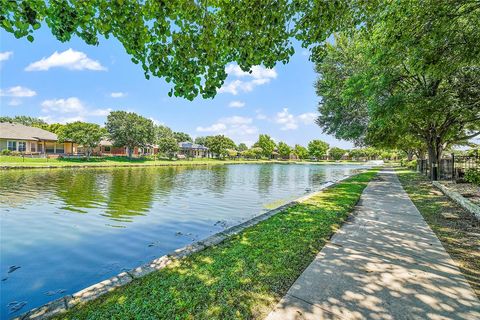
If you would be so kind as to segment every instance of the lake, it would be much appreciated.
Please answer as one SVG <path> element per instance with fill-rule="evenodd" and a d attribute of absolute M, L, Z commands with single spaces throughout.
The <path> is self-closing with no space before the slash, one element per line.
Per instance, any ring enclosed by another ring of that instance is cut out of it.
<path fill-rule="evenodd" d="M 350 164 L 239 164 L 235 165 L 89 169 L 46 169 L 2 171 L 0 177 L 0 232 L 1 248 L 0 265 L 1 277 L 1 319 L 14 316 L 67 294 L 73 293 L 125 270 L 135 267 L 174 250 L 223 230 L 322 187 L 327 182 L 342 178 L 365 166 Z"/>

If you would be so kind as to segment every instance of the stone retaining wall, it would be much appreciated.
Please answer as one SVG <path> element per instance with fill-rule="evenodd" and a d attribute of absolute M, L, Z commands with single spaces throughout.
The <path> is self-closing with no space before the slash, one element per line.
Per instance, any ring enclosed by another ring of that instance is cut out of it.
<path fill-rule="evenodd" d="M 480 207 L 475 204 L 461 195 L 461 194 L 448 188 L 439 182 L 437 181 L 433 181 L 432 184 L 448 197 L 450 198 L 460 206 L 469 212 L 473 214 L 476 218 L 480 220 Z"/>
<path fill-rule="evenodd" d="M 335 182 L 328 182 L 323 185 L 321 189 L 317 191 L 266 212 L 249 220 L 220 232 L 200 241 L 191 244 L 160 257 L 138 267 L 121 273 L 108 279 L 88 287 L 72 295 L 68 295 L 31 310 L 13 319 L 16 320 L 24 320 L 28 319 L 33 320 L 47 319 L 60 314 L 78 305 L 95 299 L 119 287 L 126 285 L 132 281 L 164 268 L 175 260 L 182 259 L 192 254 L 218 244 L 230 237 L 239 233 L 245 229 L 255 225 L 286 209 L 291 207 L 308 199 L 325 189 L 333 185 L 354 175 L 341 178 Z M 367 170 L 361 170 L 362 173 Z"/>

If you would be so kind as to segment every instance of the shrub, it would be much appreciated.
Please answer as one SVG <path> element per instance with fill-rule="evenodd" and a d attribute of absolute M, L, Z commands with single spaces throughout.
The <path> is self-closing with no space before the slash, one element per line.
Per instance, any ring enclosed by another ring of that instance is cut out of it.
<path fill-rule="evenodd" d="M 401 165 L 408 168 L 412 170 L 416 170 L 417 166 L 417 161 L 415 160 L 410 161 L 402 160 Z"/>
<path fill-rule="evenodd" d="M 480 168 L 470 168 L 465 171 L 465 181 L 478 185 L 480 185 Z"/>
<path fill-rule="evenodd" d="M 11 150 L 5 149 L 1 151 L 1 154 L 4 155 L 11 155 L 12 151 L 11 153 Z"/>
<path fill-rule="evenodd" d="M 17 151 L 11 151 L 10 155 L 15 156 L 20 156 L 23 154 L 21 152 Z"/>

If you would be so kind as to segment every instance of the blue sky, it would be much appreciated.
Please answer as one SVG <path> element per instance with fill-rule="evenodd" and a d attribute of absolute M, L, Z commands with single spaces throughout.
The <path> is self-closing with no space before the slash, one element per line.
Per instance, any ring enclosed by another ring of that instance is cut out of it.
<path fill-rule="evenodd" d="M 251 75 L 244 74 L 233 64 L 226 67 L 229 75 L 224 86 L 214 99 L 205 100 L 199 97 L 193 101 L 167 96 L 170 86 L 163 79 L 153 78 L 146 80 L 140 66 L 133 64 L 121 45 L 116 39 L 103 40 L 97 47 L 87 45 L 77 38 L 65 43 L 57 41 L 47 28 L 41 28 L 35 35 L 35 40 L 32 44 L 25 39 L 15 39 L 12 35 L 0 30 L 0 70 L 1 74 L 0 89 L 1 115 L 26 115 L 42 117 L 48 122 L 64 122 L 80 120 L 103 124 L 110 109 L 132 111 L 170 127 L 174 130 L 188 132 L 192 137 L 216 134 L 226 134 L 238 143 L 245 142 L 249 145 L 255 142 L 259 133 L 267 133 L 277 141 L 284 141 L 292 145 L 297 143 L 305 145 L 312 139 L 321 139 L 335 146 L 351 148 L 352 144 L 324 134 L 314 121 L 318 99 L 315 94 L 313 86 L 316 75 L 305 51 L 299 47 L 288 65 L 279 64 L 272 71 L 258 66 Z"/>

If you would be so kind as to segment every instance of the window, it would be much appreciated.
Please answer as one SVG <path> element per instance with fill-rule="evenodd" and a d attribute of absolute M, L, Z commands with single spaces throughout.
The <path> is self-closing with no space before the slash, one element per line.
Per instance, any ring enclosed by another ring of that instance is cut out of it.
<path fill-rule="evenodd" d="M 26 142 L 24 141 L 19 141 L 18 144 L 18 151 L 23 152 L 27 151 L 26 150 Z"/>
<path fill-rule="evenodd" d="M 7 149 L 11 151 L 17 151 L 17 142 L 15 141 L 7 141 Z"/>
<path fill-rule="evenodd" d="M 35 142 L 31 142 L 30 145 L 30 151 L 32 152 L 36 152 L 37 150 L 36 151 L 37 147 L 37 143 Z"/>
<path fill-rule="evenodd" d="M 54 146 L 55 144 L 50 142 L 46 142 L 45 145 L 45 150 L 47 154 L 51 154 L 55 152 L 55 146 Z"/>
<path fill-rule="evenodd" d="M 111 146 L 104 146 L 104 152 L 111 152 Z"/>
<path fill-rule="evenodd" d="M 61 144 L 57 144 L 56 147 L 56 153 L 59 154 L 63 154 L 65 152 L 64 149 L 64 145 L 63 143 Z"/>

